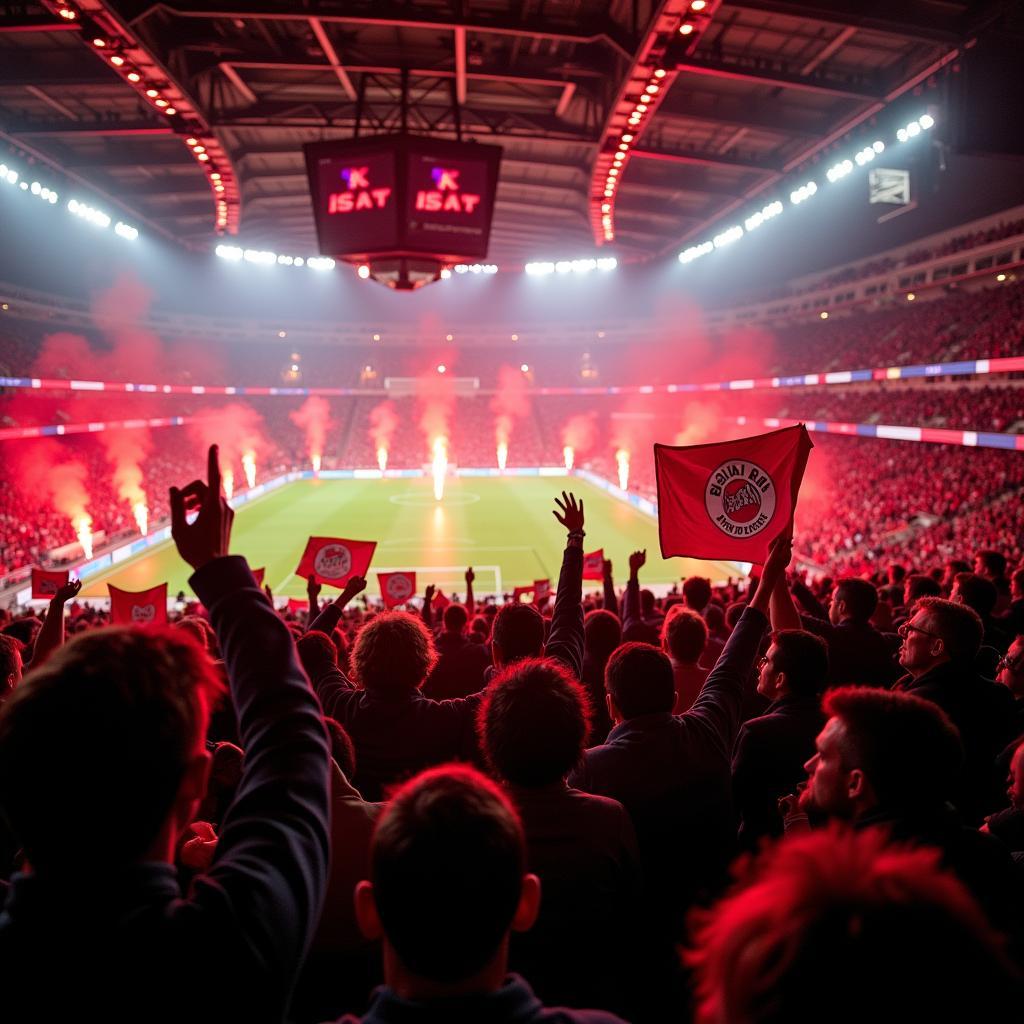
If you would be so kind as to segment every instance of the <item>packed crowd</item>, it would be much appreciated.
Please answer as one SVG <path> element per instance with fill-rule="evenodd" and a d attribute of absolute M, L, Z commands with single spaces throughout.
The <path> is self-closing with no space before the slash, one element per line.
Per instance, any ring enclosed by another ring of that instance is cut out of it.
<path fill-rule="evenodd" d="M 692 576 L 661 600 L 643 586 L 645 552 L 604 568 L 600 594 L 581 593 L 587 517 L 571 493 L 554 500 L 565 549 L 555 597 L 529 604 L 475 597 L 471 568 L 460 595 L 426 594 L 400 612 L 371 609 L 356 576 L 323 605 L 318 578 L 308 579 L 309 614 L 277 613 L 240 554 L 228 555 L 233 514 L 223 495 L 217 448 L 210 449 L 206 479 L 169 492 L 174 544 L 191 567 L 195 600 L 165 628 L 105 627 L 103 614 L 78 602 L 75 582 L 59 589 L 42 619 L 4 616 L 0 642 L 0 950 L 5 966 L 4 1019 L 209 1020 L 599 1024 L 687 1021 L 756 1024 L 801 1020 L 1016 1019 L 1024 989 L 1024 566 L 995 549 L 967 550 L 913 572 L 901 560 L 876 560 L 863 575 L 813 580 L 790 565 L 805 528 L 775 539 L 756 578 L 719 587 Z"/>

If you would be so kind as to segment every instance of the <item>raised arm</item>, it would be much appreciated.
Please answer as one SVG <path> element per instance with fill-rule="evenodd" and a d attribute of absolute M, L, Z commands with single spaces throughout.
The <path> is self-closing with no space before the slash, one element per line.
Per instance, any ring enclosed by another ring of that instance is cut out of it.
<path fill-rule="evenodd" d="M 640 569 L 646 564 L 646 549 L 639 551 L 635 551 L 629 555 L 629 567 L 630 573 L 622 605 L 622 631 L 624 637 L 629 629 L 639 626 L 642 622 L 641 611 L 639 580 L 638 575 Z"/>
<path fill-rule="evenodd" d="M 544 654 L 562 661 L 573 673 L 577 679 L 581 678 L 584 646 L 584 627 L 582 605 L 582 590 L 584 523 L 584 505 L 582 499 L 577 503 L 574 494 L 562 491 L 562 501 L 555 499 L 558 510 L 553 510 L 553 515 L 567 530 L 567 540 L 560 572 L 551 627 Z"/>
<path fill-rule="evenodd" d="M 781 574 L 772 591 L 770 602 L 770 612 L 771 626 L 773 630 L 794 629 L 799 629 L 803 628 L 800 615 L 793 600 L 785 575 Z"/>
<path fill-rule="evenodd" d="M 618 603 L 615 591 L 613 577 L 613 568 L 611 560 L 605 559 L 602 564 L 603 584 L 603 607 L 614 614 L 618 615 Z"/>
<path fill-rule="evenodd" d="M 33 646 L 33 653 L 30 663 L 24 667 L 26 671 L 41 665 L 64 643 L 64 612 L 66 603 L 76 597 L 82 587 L 81 580 L 71 580 L 59 588 L 51 599 Z"/>
<path fill-rule="evenodd" d="M 306 632 L 311 630 L 313 621 L 319 616 L 320 609 L 318 601 L 322 586 L 317 579 L 315 573 L 311 573 L 307 578 L 307 584 L 306 588 L 308 605 L 306 619 Z"/>
<path fill-rule="evenodd" d="M 739 727 L 744 685 L 751 675 L 768 622 L 770 594 L 776 582 L 784 572 L 791 554 L 792 537 L 783 535 L 773 540 L 757 592 L 741 616 L 722 653 L 693 705 L 685 715 L 700 720 L 710 731 L 724 758 L 730 758 Z"/>
<path fill-rule="evenodd" d="M 287 995 L 317 921 L 325 890 L 328 852 L 328 745 L 320 707 L 298 662 L 290 630 L 267 603 L 243 557 L 227 555 L 233 513 L 221 494 L 217 447 L 209 452 L 208 483 L 196 481 L 183 490 L 171 489 L 172 535 L 181 555 L 195 570 L 189 582 L 209 613 L 225 663 L 245 756 L 241 782 L 223 821 L 216 854 L 209 872 L 195 881 L 189 903 L 205 916 L 210 926 L 232 940 L 224 955 L 249 960 L 266 993 Z M 199 515 L 191 525 L 186 520 L 186 506 L 199 504 Z M 286 1008 L 268 1005 L 267 1018 L 279 1018 Z"/>
<path fill-rule="evenodd" d="M 423 604 L 421 610 L 421 617 L 427 629 L 432 631 L 434 626 L 433 617 L 433 601 L 436 589 L 435 585 L 431 584 L 425 588 Z"/>
<path fill-rule="evenodd" d="M 320 631 L 330 635 L 340 622 L 344 610 L 347 606 L 357 595 L 365 590 L 367 583 L 364 577 L 353 576 L 346 583 L 341 593 L 331 602 L 327 604 L 310 624 L 307 631 Z"/>
<path fill-rule="evenodd" d="M 465 607 L 469 621 L 471 622 L 475 613 L 475 602 L 473 590 L 473 583 L 475 579 L 475 575 L 471 567 L 467 567 L 465 575 L 466 589 Z"/>

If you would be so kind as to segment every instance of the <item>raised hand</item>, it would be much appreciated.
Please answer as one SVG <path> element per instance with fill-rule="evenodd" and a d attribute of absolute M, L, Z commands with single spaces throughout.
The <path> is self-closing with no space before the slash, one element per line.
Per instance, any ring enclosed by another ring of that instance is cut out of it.
<path fill-rule="evenodd" d="M 307 578 L 307 596 L 309 601 L 310 609 L 313 609 L 321 591 L 322 587 L 314 574 L 310 574 Z"/>
<path fill-rule="evenodd" d="M 556 497 L 555 502 L 561 512 L 552 509 L 552 513 L 570 534 L 583 531 L 584 522 L 584 504 L 581 498 L 578 503 L 573 493 L 563 491 L 561 501 Z"/>
<path fill-rule="evenodd" d="M 775 538 L 770 544 L 768 558 L 765 563 L 762 576 L 774 583 L 785 576 L 785 571 L 789 564 L 792 557 L 792 548 L 793 540 L 792 533 L 787 531 Z"/>
<path fill-rule="evenodd" d="M 646 562 L 646 549 L 631 552 L 629 559 L 629 568 L 631 577 L 635 577 Z"/>
<path fill-rule="evenodd" d="M 228 553 L 231 528 L 234 513 L 222 494 L 218 445 L 211 445 L 208 452 L 207 483 L 195 480 L 183 489 L 170 488 L 171 528 L 172 536 L 180 556 L 197 571 L 211 561 Z M 186 511 L 195 508 L 200 511 L 192 524 L 187 522 Z"/>
<path fill-rule="evenodd" d="M 605 579 L 611 579 L 613 572 L 613 566 L 612 561 L 608 559 L 604 559 L 602 563 L 602 571 Z"/>
<path fill-rule="evenodd" d="M 59 587 L 50 602 L 62 605 L 75 598 L 81 590 L 82 584 L 81 580 L 69 580 L 69 582 Z"/>
<path fill-rule="evenodd" d="M 424 594 L 424 600 L 426 604 L 430 605 L 433 599 L 437 587 L 433 584 L 429 584 L 425 589 Z"/>
<path fill-rule="evenodd" d="M 467 567 L 465 574 L 465 580 L 468 585 L 471 585 L 475 580 L 475 575 L 471 567 Z"/>
<path fill-rule="evenodd" d="M 365 590 L 367 583 L 366 579 L 360 576 L 352 576 L 346 583 L 340 596 L 339 601 L 342 603 L 347 603 L 360 593 Z"/>

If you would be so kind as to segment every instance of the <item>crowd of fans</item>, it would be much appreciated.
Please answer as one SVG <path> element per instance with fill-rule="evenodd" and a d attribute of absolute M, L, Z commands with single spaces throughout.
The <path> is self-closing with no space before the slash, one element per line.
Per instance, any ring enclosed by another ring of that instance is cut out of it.
<path fill-rule="evenodd" d="M 277 612 L 240 554 L 228 555 L 233 513 L 223 496 L 218 451 L 211 447 L 205 479 L 169 491 L 173 535 L 196 598 L 165 627 L 105 627 L 106 614 L 77 601 L 78 584 L 60 587 L 43 616 L 0 613 L 0 932 L 6 1020 L 55 1020 L 91 1012 L 107 1020 L 222 1020 L 602 1024 L 687 1021 L 755 1024 L 816 1019 L 1016 1019 L 1024 991 L 1024 564 L 1003 549 L 966 547 L 920 566 L 878 557 L 861 573 L 812 578 L 792 562 L 808 529 L 776 537 L 754 578 L 720 587 L 693 576 L 660 599 L 643 586 L 645 551 L 603 568 L 603 590 L 583 597 L 583 549 L 594 546 L 582 505 L 563 491 L 553 510 L 566 544 L 555 596 L 529 604 L 474 594 L 471 568 L 459 595 L 425 594 L 397 612 L 371 607 L 356 576 L 323 605 L 318 578 L 308 578 L 309 613 Z"/>

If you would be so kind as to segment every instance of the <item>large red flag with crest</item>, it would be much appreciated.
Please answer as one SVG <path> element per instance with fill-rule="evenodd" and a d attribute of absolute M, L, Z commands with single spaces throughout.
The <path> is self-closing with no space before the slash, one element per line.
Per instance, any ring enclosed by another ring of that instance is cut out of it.
<path fill-rule="evenodd" d="M 342 589 L 352 576 L 365 577 L 375 550 L 376 542 L 320 537 L 310 537 L 295 573 L 305 581 L 312 574 L 322 584 Z"/>
<path fill-rule="evenodd" d="M 798 493 L 812 443 L 803 424 L 760 435 L 723 442 L 679 447 L 655 444 L 654 449 L 658 496 L 660 546 L 663 557 L 684 556 L 709 559 L 725 559 L 764 564 L 770 542 L 791 524 Z"/>
<path fill-rule="evenodd" d="M 60 571 L 51 571 L 33 567 L 31 571 L 31 577 L 32 599 L 50 600 L 54 597 L 58 589 L 68 583 L 70 575 L 68 570 Z"/>
<path fill-rule="evenodd" d="M 596 551 L 584 554 L 583 563 L 583 571 L 582 578 L 585 580 L 603 580 L 603 565 L 604 559 L 603 548 Z"/>
<path fill-rule="evenodd" d="M 416 572 L 397 571 L 399 572 L 377 573 L 381 594 L 386 608 L 392 608 L 407 602 L 416 594 Z"/>
<path fill-rule="evenodd" d="M 167 624 L 167 598 L 168 584 L 164 583 L 141 592 L 126 591 L 109 584 L 108 589 L 111 601 L 111 622 L 115 624 L 130 625 L 140 625 Z"/>

